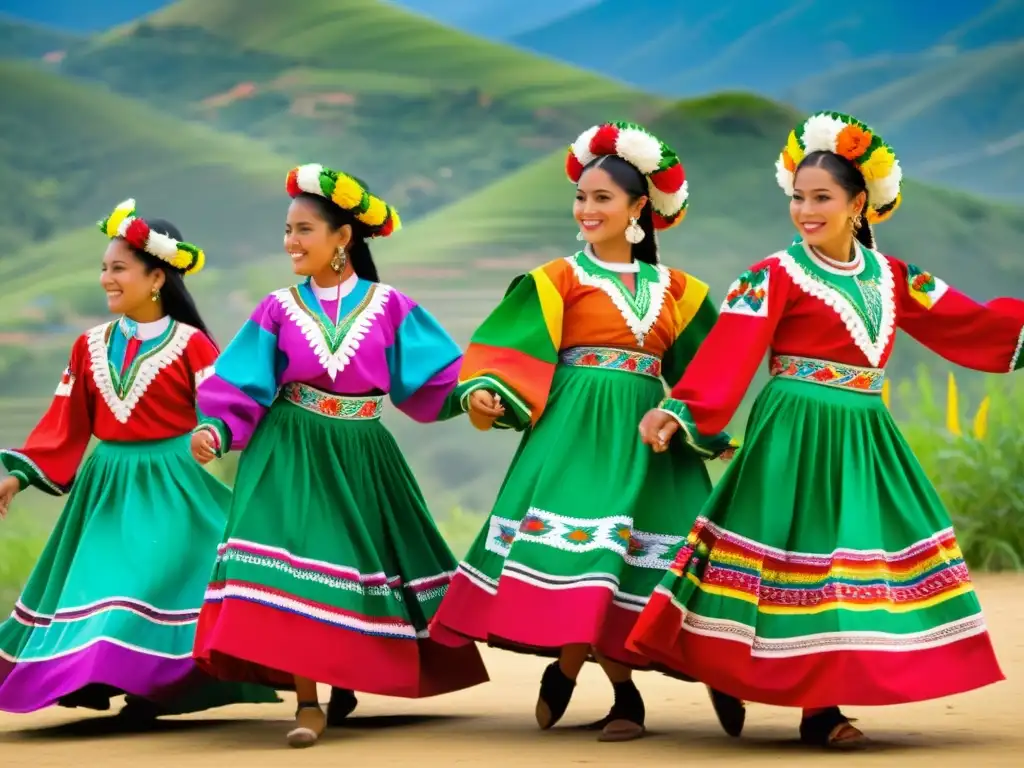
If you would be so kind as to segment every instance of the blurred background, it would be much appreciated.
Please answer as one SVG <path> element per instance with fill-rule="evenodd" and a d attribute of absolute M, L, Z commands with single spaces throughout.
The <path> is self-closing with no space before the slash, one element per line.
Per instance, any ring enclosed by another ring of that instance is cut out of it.
<path fill-rule="evenodd" d="M 664 261 L 707 280 L 718 297 L 745 266 L 790 243 L 787 200 L 775 184 L 773 165 L 789 130 L 811 109 L 847 110 L 869 123 L 893 145 L 909 177 L 901 210 L 877 230 L 881 249 L 930 270 L 980 300 L 1024 291 L 1024 0 L 976 0 L 970 3 L 867 0 L 848 6 L 824 0 L 412 0 L 0 0 L 0 445 L 18 446 L 46 408 L 76 334 L 108 318 L 97 272 L 106 241 L 93 224 L 126 197 L 135 197 L 143 213 L 170 219 L 208 252 L 209 267 L 190 282 L 204 315 L 224 345 L 264 293 L 293 281 L 281 244 L 285 173 L 296 164 L 316 161 L 361 176 L 401 212 L 406 228 L 374 249 L 382 279 L 409 293 L 437 315 L 462 345 L 516 273 L 576 250 L 572 189 L 562 171 L 566 145 L 594 122 L 623 118 L 645 124 L 680 152 L 690 181 L 691 205 L 686 222 L 661 239 Z M 892 365 L 888 402 L 955 518 L 969 562 L 976 568 L 1021 569 L 1024 553 L 1024 379 L 958 372 L 901 334 Z M 464 421 L 422 427 L 392 412 L 386 417 L 419 477 L 435 516 L 457 554 L 463 554 L 492 502 L 518 438 L 510 433 L 477 433 Z M 19 495 L 0 531 L 0 604 L 12 602 L 60 509 L 60 501 L 31 490 Z M 231 481 L 235 459 L 228 457 L 211 469 Z M 741 434 L 749 398 L 732 425 Z"/>

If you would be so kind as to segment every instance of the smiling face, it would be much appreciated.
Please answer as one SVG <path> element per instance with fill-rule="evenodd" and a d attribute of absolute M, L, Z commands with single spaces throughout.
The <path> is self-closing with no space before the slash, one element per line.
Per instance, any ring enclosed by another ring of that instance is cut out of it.
<path fill-rule="evenodd" d="M 639 217 L 648 197 L 642 196 L 632 201 L 628 193 L 618 185 L 609 173 L 598 165 L 590 168 L 583 173 L 578 183 L 573 212 L 585 240 L 590 244 L 596 246 L 613 240 L 624 241 L 625 231 L 632 217 Z"/>
<path fill-rule="evenodd" d="M 843 244 L 853 233 L 852 220 L 863 211 L 867 195 L 862 193 L 852 196 L 840 185 L 830 171 L 822 167 L 808 165 L 799 169 L 795 175 L 794 190 L 790 205 L 791 218 L 806 243 L 820 248 L 842 250 Z"/>
<path fill-rule="evenodd" d="M 164 273 L 160 268 L 147 271 L 147 267 L 121 237 L 110 240 L 103 259 L 100 280 L 101 286 L 106 293 L 108 308 L 113 314 L 130 315 L 152 302 L 152 295 L 164 285 Z"/>
<path fill-rule="evenodd" d="M 331 271 L 330 264 L 339 249 L 348 245 L 352 233 L 350 225 L 344 225 L 336 230 L 332 230 L 317 202 L 300 197 L 293 200 L 289 207 L 286 220 L 284 238 L 284 248 L 291 258 L 293 271 L 299 275 L 315 277 Z"/>

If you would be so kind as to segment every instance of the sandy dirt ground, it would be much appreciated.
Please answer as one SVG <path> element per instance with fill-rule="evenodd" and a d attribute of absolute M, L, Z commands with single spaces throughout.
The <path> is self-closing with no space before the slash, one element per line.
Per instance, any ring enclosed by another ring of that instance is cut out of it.
<path fill-rule="evenodd" d="M 519 766 L 678 766 L 698 760 L 727 760 L 730 766 L 768 766 L 783 758 L 787 764 L 835 763 L 906 768 L 967 763 L 971 768 L 1024 765 L 1024 577 L 989 576 L 978 579 L 978 587 L 1007 681 L 982 690 L 947 700 L 898 707 L 849 710 L 875 742 L 866 753 L 830 754 L 801 747 L 796 741 L 797 711 L 751 705 L 743 739 L 734 742 L 720 732 L 703 687 L 648 673 L 637 677 L 648 707 L 648 737 L 632 743 L 604 744 L 578 726 L 603 716 L 610 703 L 611 690 L 596 667 L 585 669 L 573 702 L 560 727 L 548 732 L 537 731 L 532 714 L 543 660 L 488 650 L 485 658 L 493 681 L 474 689 L 434 699 L 411 701 L 363 696 L 347 727 L 329 731 L 319 745 L 309 750 L 291 750 L 283 743 L 294 699 L 276 705 L 228 707 L 191 717 L 170 719 L 148 734 L 118 734 L 105 714 L 86 716 L 81 711 L 53 709 L 32 715 L 0 715 L 0 765 L 4 768 L 99 767 L 252 768 L 287 766 L 486 766 L 492 768 Z"/>

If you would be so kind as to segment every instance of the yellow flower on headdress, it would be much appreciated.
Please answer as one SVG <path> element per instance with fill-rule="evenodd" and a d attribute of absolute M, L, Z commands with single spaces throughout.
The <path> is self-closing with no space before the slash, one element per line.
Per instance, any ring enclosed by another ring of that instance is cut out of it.
<path fill-rule="evenodd" d="M 895 156 L 891 149 L 884 145 L 875 149 L 867 159 L 860 163 L 860 169 L 867 183 L 884 178 L 891 173 L 895 162 Z"/>
<path fill-rule="evenodd" d="M 383 224 L 387 216 L 387 206 L 381 199 L 373 195 L 369 195 L 369 205 L 367 210 L 357 215 L 357 218 L 363 223 L 372 227 L 377 227 Z"/>
<path fill-rule="evenodd" d="M 785 149 L 795 166 L 800 164 L 804 157 L 804 151 L 800 144 L 795 131 L 790 131 Z"/>
<path fill-rule="evenodd" d="M 117 236 L 121 225 L 125 219 L 134 214 L 136 207 L 136 203 L 134 199 L 128 199 L 117 206 L 106 221 L 105 234 L 110 238 Z"/>
<path fill-rule="evenodd" d="M 339 173 L 331 198 L 334 203 L 346 210 L 351 210 L 359 206 L 363 198 L 364 191 L 361 185 L 346 174 Z"/>
<path fill-rule="evenodd" d="M 168 263 L 177 270 L 186 270 L 193 261 L 193 254 L 186 250 L 178 248 L 174 256 Z"/>
<path fill-rule="evenodd" d="M 205 265 L 205 253 L 201 248 L 197 251 L 195 263 L 192 267 L 185 272 L 186 275 L 192 275 L 201 271 Z"/>
<path fill-rule="evenodd" d="M 902 193 L 899 193 L 896 198 L 892 207 L 884 213 L 879 213 L 871 205 L 866 212 L 867 221 L 872 224 L 876 224 L 885 221 L 890 218 L 895 211 L 900 207 L 902 200 Z"/>

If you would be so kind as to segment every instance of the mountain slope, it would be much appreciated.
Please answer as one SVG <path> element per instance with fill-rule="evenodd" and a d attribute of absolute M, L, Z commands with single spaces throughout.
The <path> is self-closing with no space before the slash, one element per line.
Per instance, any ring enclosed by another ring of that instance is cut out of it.
<path fill-rule="evenodd" d="M 521 0 L 394 0 L 394 4 L 426 16 L 444 24 L 472 34 L 496 40 L 505 40 L 548 25 L 587 6 L 595 4 L 598 0 Z"/>
<path fill-rule="evenodd" d="M 104 0 L 100 2 L 88 2 L 84 0 L 4 0 L 2 11 L 18 19 L 51 25 L 57 29 L 80 33 L 94 33 L 131 20 L 165 6 L 168 0 Z"/>
<path fill-rule="evenodd" d="M 296 6 L 271 0 L 180 0 L 144 20 L 154 27 L 198 27 L 252 49 L 292 57 L 318 67 L 428 78 L 437 86 L 456 85 L 477 88 L 492 98 L 515 98 L 534 107 L 560 107 L 597 99 L 622 109 L 633 109 L 641 100 L 633 89 L 570 65 L 546 60 L 511 47 L 481 40 L 379 0 L 309 0 Z"/>
<path fill-rule="evenodd" d="M 905 0 L 899 3 L 871 0 L 840 8 L 828 0 L 800 0 L 785 6 L 763 0 L 726 0 L 719 4 L 696 6 L 671 0 L 632 0 L 629 14 L 624 14 L 618 0 L 605 0 L 546 26 L 512 39 L 519 46 L 631 82 L 642 82 L 653 91 L 684 96 L 735 87 L 775 96 L 806 77 L 808 71 L 835 67 L 853 61 L 918 53 L 940 44 L 992 44 L 1020 38 L 1020 0 L 980 0 L 976 3 L 936 4 L 922 0 Z M 779 52 L 795 44 L 799 55 L 779 56 Z"/>
<path fill-rule="evenodd" d="M 73 34 L 0 12 L 0 58 L 29 59 L 39 59 L 47 55 L 64 51 L 78 43 L 80 38 Z"/>
<path fill-rule="evenodd" d="M 0 294 L 7 297 L 51 293 L 72 276 L 95 272 L 103 239 L 83 238 L 73 247 L 75 232 L 84 231 L 126 197 L 136 197 L 143 212 L 171 219 L 208 251 L 211 266 L 235 264 L 251 255 L 252 243 L 263 243 L 272 250 L 280 235 L 280 225 L 287 202 L 281 185 L 292 160 L 275 155 L 256 142 L 210 130 L 86 84 L 60 77 L 25 64 L 0 61 L 0 87 L 5 95 L 5 108 L 0 114 L 0 131 L 6 140 L 0 149 L 0 165 L 5 205 L 0 215 Z M 52 250 L 53 238 L 69 238 L 67 250 Z M 75 259 L 64 264 L 56 253 Z"/>
<path fill-rule="evenodd" d="M 687 220 L 660 238 L 665 263 L 693 270 L 720 293 L 746 265 L 789 243 L 793 235 L 785 197 L 775 182 L 773 164 L 796 115 L 766 100 L 736 95 L 682 102 L 651 123 L 651 127 L 681 154 L 691 186 L 691 203 Z M 440 210 L 411 225 L 405 237 L 389 245 L 389 261 L 438 260 L 477 266 L 484 280 L 487 260 L 519 254 L 522 266 L 574 252 L 576 227 L 571 217 L 572 187 L 563 174 L 564 155 L 561 151 L 507 177 L 473 197 Z M 1024 268 L 1019 261 L 1019 244 L 1024 236 L 1024 208 L 1002 205 L 910 181 L 905 188 L 905 202 L 896 216 L 877 228 L 882 249 L 928 267 L 973 295 L 988 297 L 1002 293 L 1019 294 L 1024 290 Z M 510 278 L 507 266 L 499 279 Z"/>

